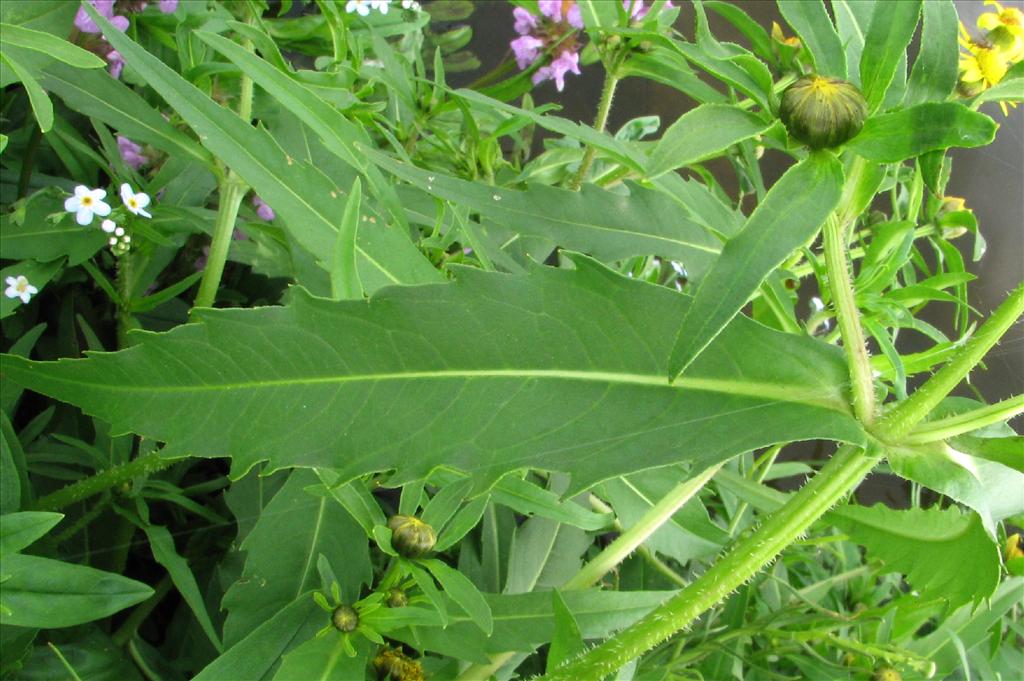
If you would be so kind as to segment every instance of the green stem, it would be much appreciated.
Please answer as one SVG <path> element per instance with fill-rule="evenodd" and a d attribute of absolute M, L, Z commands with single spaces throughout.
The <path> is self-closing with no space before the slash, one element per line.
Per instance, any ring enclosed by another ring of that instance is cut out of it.
<path fill-rule="evenodd" d="M 110 637 L 117 647 L 122 646 L 130 640 L 141 625 L 156 607 L 170 591 L 173 585 L 169 576 L 165 576 L 158 584 L 153 593 L 148 599 L 137 606 L 130 614 L 119 629 Z"/>
<path fill-rule="evenodd" d="M 19 176 L 17 191 L 18 198 L 24 198 L 28 192 L 34 167 L 34 160 L 43 134 L 38 124 L 34 124 L 27 141 L 25 149 L 21 157 L 22 161 Z"/>
<path fill-rule="evenodd" d="M 849 366 L 852 389 L 854 413 L 863 424 L 869 425 L 873 422 L 875 407 L 873 372 L 867 352 L 865 338 L 860 322 L 852 281 L 850 275 L 845 236 L 845 225 L 840 222 L 838 216 L 834 214 L 827 219 L 824 228 L 824 249 L 829 285 L 836 312 L 836 316 Z"/>
<path fill-rule="evenodd" d="M 248 188 L 246 184 L 233 170 L 220 182 L 218 213 L 206 265 L 193 308 L 210 307 L 214 304 L 227 257 L 239 208 Z M 238 115 L 247 125 L 251 122 L 254 87 L 252 78 L 243 72 L 240 79 L 240 89 Z M 249 52 L 255 51 L 252 41 L 245 39 L 242 46 Z"/>
<path fill-rule="evenodd" d="M 973 431 L 992 424 L 1003 422 L 1024 412 L 1024 395 L 1018 395 L 1000 402 L 954 416 L 925 423 L 916 428 L 901 441 L 905 444 L 921 444 L 945 439 Z"/>
<path fill-rule="evenodd" d="M 131 345 L 129 331 L 137 326 L 131 313 L 131 285 L 132 255 L 130 251 L 117 256 L 116 264 L 116 287 L 119 300 L 117 311 L 117 349 L 124 349 Z"/>
<path fill-rule="evenodd" d="M 104 491 L 117 487 L 138 477 L 142 477 L 167 468 L 182 459 L 162 457 L 158 450 L 119 465 L 105 470 L 66 486 L 36 501 L 32 510 L 43 511 L 56 511 L 69 505 L 91 497 Z"/>
<path fill-rule="evenodd" d="M 886 442 L 899 442 L 943 400 L 959 384 L 1024 313 L 1024 282 L 1021 282 L 1007 297 L 999 307 L 946 366 L 941 369 L 907 399 L 899 403 L 881 419 L 873 430 L 873 435 Z"/>
<path fill-rule="evenodd" d="M 668 580 L 681 588 L 689 583 L 684 579 L 669 566 L 658 558 L 651 550 L 642 544 L 637 547 L 636 552 L 653 568 Z M 589 503 L 594 510 L 600 513 L 613 513 L 614 509 L 592 493 L 589 498 Z M 626 531 L 617 518 L 612 526 L 615 531 L 620 533 Z"/>
<path fill-rule="evenodd" d="M 611 108 L 619 79 L 616 74 L 614 66 L 607 70 L 595 120 L 594 127 L 599 133 L 604 132 Z M 588 146 L 585 152 L 578 171 L 570 186 L 573 191 L 579 190 L 592 164 L 596 154 L 596 147 Z"/>
<path fill-rule="evenodd" d="M 697 580 L 682 590 L 674 597 L 617 635 L 568 664 L 543 677 L 547 681 L 598 681 L 689 625 L 701 614 L 722 600 L 771 561 L 834 505 L 852 491 L 875 465 L 878 458 L 852 446 L 841 447 L 816 476 L 795 494 L 784 506 L 774 513 L 747 539 L 737 544 Z"/>
<path fill-rule="evenodd" d="M 609 572 L 623 561 L 665 523 L 710 480 L 723 464 L 715 464 L 678 485 L 644 514 L 637 523 L 624 532 L 562 586 L 563 590 L 585 589 L 597 583 Z"/>

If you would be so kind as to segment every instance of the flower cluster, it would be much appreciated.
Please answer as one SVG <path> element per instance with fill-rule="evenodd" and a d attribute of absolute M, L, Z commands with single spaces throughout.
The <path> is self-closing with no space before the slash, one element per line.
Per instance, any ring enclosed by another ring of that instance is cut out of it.
<path fill-rule="evenodd" d="M 108 44 L 102 35 L 102 31 L 96 23 L 87 13 L 83 7 L 79 7 L 73 23 L 76 29 L 84 34 L 91 35 L 95 34 L 99 36 L 98 40 L 85 43 L 86 47 L 103 58 L 108 62 L 110 75 L 119 79 L 125 63 L 122 56 Z M 129 21 L 126 15 L 114 13 L 115 0 L 90 0 L 91 4 L 98 13 L 113 24 L 116 29 L 123 32 L 128 28 Z M 147 6 L 147 2 L 140 0 L 132 2 L 123 2 L 120 8 L 128 13 L 140 11 Z M 158 5 L 161 12 L 168 14 L 176 12 L 179 0 L 159 0 Z"/>
<path fill-rule="evenodd" d="M 79 225 L 86 226 L 92 223 L 94 216 L 106 217 L 111 214 L 112 208 L 105 200 L 107 192 L 102 188 L 91 189 L 83 185 L 75 186 L 74 194 L 65 201 L 65 210 L 74 213 L 76 221 Z M 124 208 L 131 214 L 147 218 L 153 217 L 146 209 L 152 200 L 143 192 L 134 192 L 129 184 L 123 183 L 120 188 L 120 195 Z M 124 228 L 119 226 L 111 219 L 104 219 L 101 224 L 101 230 L 110 235 L 108 243 L 115 255 L 122 255 L 130 249 L 131 236 L 126 233 Z"/>
<path fill-rule="evenodd" d="M 960 24 L 960 43 L 964 51 L 960 54 L 960 90 L 965 96 L 972 97 L 999 83 L 1011 67 L 1024 59 L 1024 13 L 1013 7 L 1005 8 L 994 0 L 986 0 L 985 4 L 994 6 L 996 11 L 983 13 L 977 21 L 977 26 L 985 32 L 982 37 L 972 38 L 964 25 Z M 1000 102 L 1003 113 L 1007 114 L 1007 102 Z M 1008 102 L 1012 106 L 1016 106 L 1016 102 Z"/>
<path fill-rule="evenodd" d="M 578 31 L 584 27 L 579 7 L 574 0 L 538 0 L 538 16 L 519 6 L 513 10 L 514 30 L 521 36 L 511 41 L 510 45 L 520 71 L 529 68 L 541 58 L 546 59 L 550 52 L 552 58 L 550 62 L 537 68 L 532 77 L 533 84 L 538 84 L 547 80 L 553 80 L 559 93 L 564 89 L 564 78 L 567 73 L 580 75 L 579 62 L 579 50 L 581 46 L 577 38 Z"/>
<path fill-rule="evenodd" d="M 345 11 L 350 14 L 354 13 L 366 18 L 372 11 L 376 10 L 385 15 L 388 13 L 393 0 L 348 0 L 345 6 Z M 420 7 L 419 3 L 414 0 L 401 0 L 400 5 L 403 10 L 419 11 Z"/>

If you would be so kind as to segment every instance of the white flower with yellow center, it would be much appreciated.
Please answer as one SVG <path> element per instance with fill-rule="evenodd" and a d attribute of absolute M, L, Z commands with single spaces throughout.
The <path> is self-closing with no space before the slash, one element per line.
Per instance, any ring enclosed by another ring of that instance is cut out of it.
<path fill-rule="evenodd" d="M 144 209 L 150 204 L 150 198 L 147 194 L 140 192 L 135 194 L 127 183 L 122 183 L 120 190 L 121 198 L 126 208 L 134 214 L 143 216 L 149 218 L 153 217 Z"/>
<path fill-rule="evenodd" d="M 76 222 L 80 225 L 85 226 L 91 224 L 94 215 L 105 216 L 110 214 L 112 208 L 103 200 L 106 195 L 106 191 L 102 189 L 90 189 L 82 184 L 75 187 L 74 194 L 65 201 L 65 210 L 76 213 Z"/>
<path fill-rule="evenodd" d="M 365 17 L 369 15 L 371 10 L 371 5 L 370 0 L 348 0 L 345 9 L 346 13 L 355 13 L 360 16 Z"/>
<path fill-rule="evenodd" d="M 38 292 L 37 288 L 31 285 L 25 276 L 21 275 L 16 277 L 12 276 L 6 277 L 5 282 L 8 286 L 5 292 L 5 296 L 9 298 L 20 298 L 23 304 L 28 304 L 32 296 Z"/>

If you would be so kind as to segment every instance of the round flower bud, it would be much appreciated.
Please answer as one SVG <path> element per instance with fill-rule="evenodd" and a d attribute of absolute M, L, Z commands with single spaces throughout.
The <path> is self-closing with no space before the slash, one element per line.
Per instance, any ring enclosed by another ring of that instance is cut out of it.
<path fill-rule="evenodd" d="M 386 602 L 389 608 L 398 608 L 406 606 L 408 603 L 408 598 L 405 592 L 401 588 L 393 587 L 386 592 Z"/>
<path fill-rule="evenodd" d="M 346 633 L 354 631 L 358 627 L 359 621 L 359 617 L 357 611 L 349 605 L 341 605 L 334 609 L 331 619 L 333 626 L 340 631 Z"/>
<path fill-rule="evenodd" d="M 891 667 L 883 666 L 876 670 L 872 677 L 872 681 L 902 681 L 902 677 L 900 673 Z"/>
<path fill-rule="evenodd" d="M 392 531 L 392 546 L 399 555 L 408 558 L 418 558 L 428 553 L 433 547 L 436 542 L 436 534 L 433 528 L 416 517 L 403 515 L 394 515 L 388 521 L 388 526 Z"/>
<path fill-rule="evenodd" d="M 841 145 L 859 133 L 867 116 L 867 107 L 863 95 L 854 85 L 839 79 L 820 76 L 807 76 L 798 80 L 787 88 L 783 94 L 780 109 L 780 118 L 792 137 L 814 149 L 829 148 Z"/>

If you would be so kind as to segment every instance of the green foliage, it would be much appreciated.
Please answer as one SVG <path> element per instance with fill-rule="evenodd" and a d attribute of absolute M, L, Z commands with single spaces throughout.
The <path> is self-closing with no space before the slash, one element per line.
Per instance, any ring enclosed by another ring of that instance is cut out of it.
<path fill-rule="evenodd" d="M 969 290 L 986 252 L 973 197 L 950 197 L 951 149 L 987 146 L 999 128 L 988 107 L 1023 100 L 1021 63 L 998 28 L 958 48 L 958 16 L 951 0 L 779 0 L 779 28 L 759 25 L 741 4 L 694 0 L 692 10 L 583 0 L 542 17 L 534 1 L 486 8 L 461 0 L 425 3 L 249 2 L 116 3 L 112 13 L 56 0 L 0 2 L 0 153 L 0 635 L 0 678 L 105 680 L 510 679 L 866 679 L 887 667 L 907 678 L 1012 678 L 1022 666 L 1019 543 L 1024 456 L 1014 422 L 1024 401 L 949 398 L 1024 311 L 1022 286 L 984 321 Z M 792 127 L 782 93 L 815 75 L 846 79 L 864 91 L 868 116 L 857 136 L 809 153 Z M 475 51 L 495 33 L 481 18 L 498 13 L 543 44 L 520 70 L 512 55 L 484 74 Z M 592 126 L 551 102 L 554 91 L 579 92 L 575 70 L 558 71 L 576 57 L 581 71 L 604 70 L 606 98 Z M 607 130 L 642 79 L 693 99 L 688 111 L 634 111 L 618 130 Z M 1010 66 L 998 84 L 958 82 L 960 51 L 990 46 Z M 895 475 L 906 509 L 859 505 L 850 494 L 870 471 Z M 79 224 L 69 196 L 100 188 L 112 210 Z M 145 205 L 146 217 L 121 198 L 123 185 Z"/>

